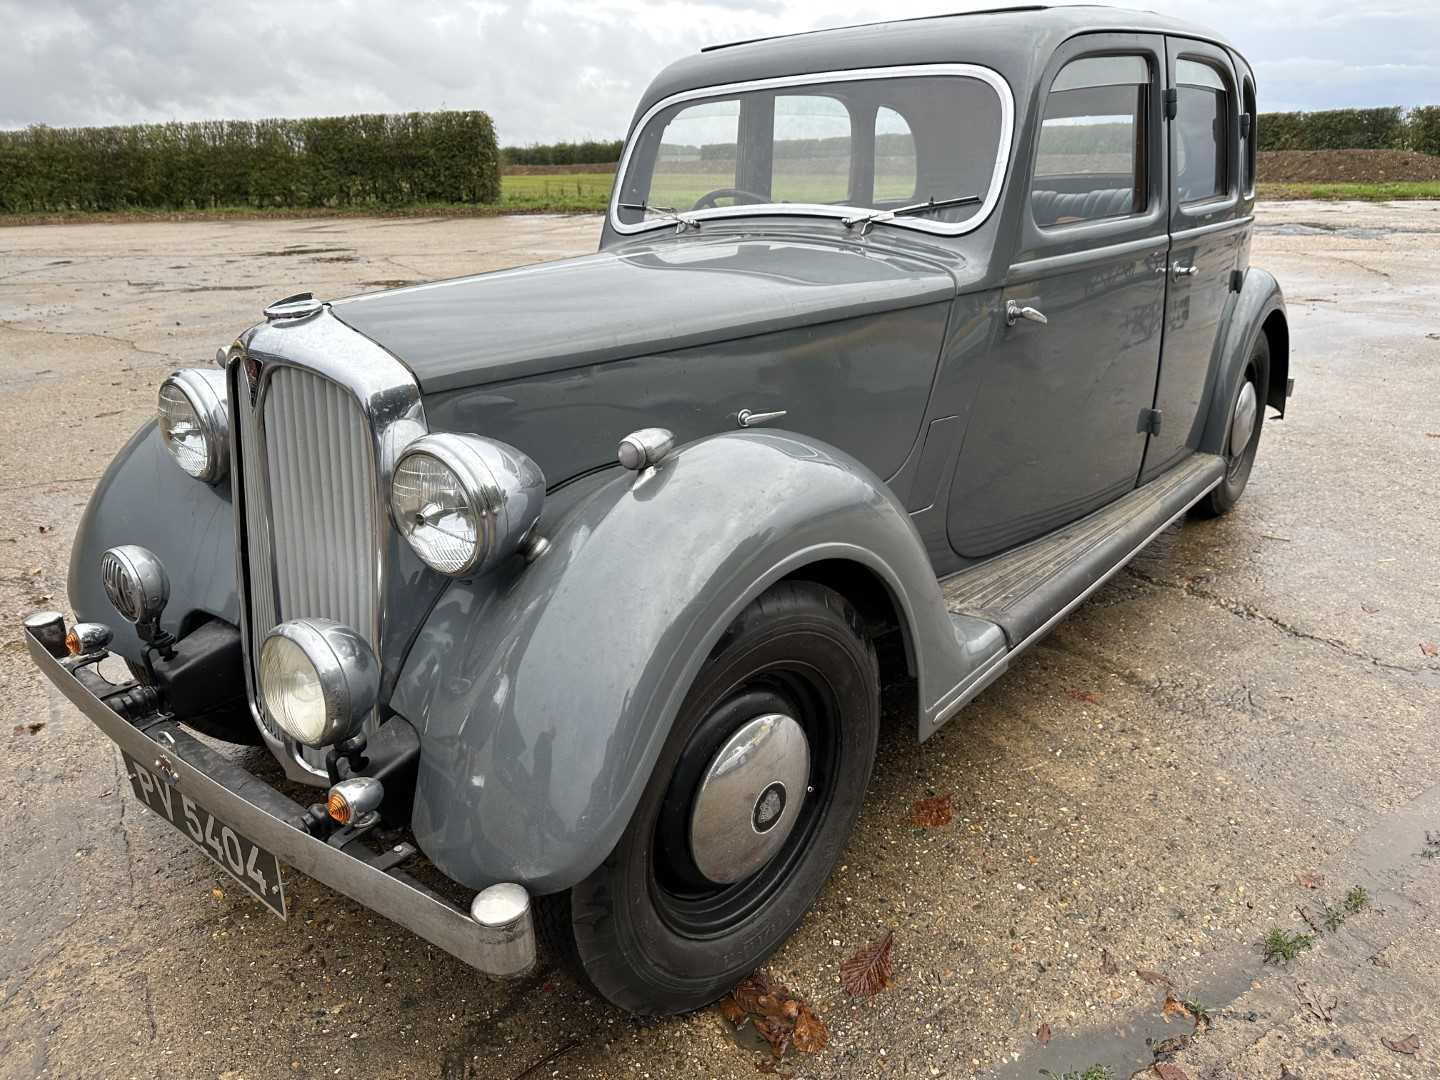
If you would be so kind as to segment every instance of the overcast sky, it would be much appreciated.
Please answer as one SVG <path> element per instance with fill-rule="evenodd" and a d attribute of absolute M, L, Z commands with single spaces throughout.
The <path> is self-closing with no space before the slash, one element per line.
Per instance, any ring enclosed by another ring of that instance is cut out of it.
<path fill-rule="evenodd" d="M 51 126 L 457 108 L 489 110 L 504 144 L 623 135 L 637 97 L 661 66 L 710 42 L 998 4 L 960 0 L 706 0 L 702 2 L 623 0 L 413 0 L 409 2 L 197 0 L 0 0 L 5 43 L 0 68 L 0 129 L 42 123 Z M 1349 106 L 1440 104 L 1440 2 L 1422 0 L 1154 0 L 1138 5 L 1214 26 L 1235 41 L 1257 68 L 1261 111 Z"/>

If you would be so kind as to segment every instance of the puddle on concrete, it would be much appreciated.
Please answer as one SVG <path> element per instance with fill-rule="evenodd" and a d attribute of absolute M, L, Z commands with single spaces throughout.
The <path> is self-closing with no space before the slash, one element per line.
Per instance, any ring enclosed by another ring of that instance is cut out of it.
<path fill-rule="evenodd" d="M 1306 236 L 1327 235 L 1345 238 L 1372 240 L 1399 235 L 1423 235 L 1440 234 L 1440 228 L 1416 226 L 1373 227 L 1367 226 L 1349 226 L 1315 222 L 1296 222 L 1270 223 L 1256 222 L 1257 230 L 1281 236 Z"/>
<path fill-rule="evenodd" d="M 1334 890 L 1361 884 L 1368 892 L 1371 906 L 1404 912 L 1415 905 L 1402 891 L 1408 880 L 1431 864 L 1440 836 L 1440 785 L 1435 785 L 1404 807 L 1381 818 L 1318 869 Z M 1056 1033 L 1048 1044 L 1035 1047 L 1016 1060 L 997 1067 L 988 1074 L 989 1080 L 1031 1080 L 1080 1072 L 1097 1065 L 1105 1066 L 1117 1080 L 1126 1080 L 1153 1063 L 1163 1042 L 1191 1033 L 1188 1022 L 1167 1022 L 1161 1013 L 1166 990 L 1157 986 L 1154 1006 L 1133 1013 L 1111 1029 Z M 1235 1009 L 1235 1003 L 1258 981 L 1279 972 L 1304 970 L 1299 962 L 1280 968 L 1265 965 L 1256 946 L 1233 946 L 1221 951 L 1198 972 L 1176 979 L 1175 997 L 1202 1005 L 1217 1025 L 1261 1024 L 1271 1019 L 1268 1013 Z M 1397 920 L 1375 950 L 1380 953 L 1407 930 L 1407 918 Z M 1320 894 L 1297 895 L 1297 905 L 1319 906 Z M 1321 935 L 1318 948 L 1329 935 Z"/>

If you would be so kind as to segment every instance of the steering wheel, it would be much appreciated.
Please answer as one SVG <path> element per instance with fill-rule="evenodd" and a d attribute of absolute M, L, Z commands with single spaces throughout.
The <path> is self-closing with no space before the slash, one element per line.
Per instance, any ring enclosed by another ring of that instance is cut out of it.
<path fill-rule="evenodd" d="M 713 190 L 701 196 L 690 209 L 697 210 L 715 208 L 719 199 L 729 198 L 752 203 L 765 203 L 771 201 L 769 196 L 734 187 L 721 187 Z"/>

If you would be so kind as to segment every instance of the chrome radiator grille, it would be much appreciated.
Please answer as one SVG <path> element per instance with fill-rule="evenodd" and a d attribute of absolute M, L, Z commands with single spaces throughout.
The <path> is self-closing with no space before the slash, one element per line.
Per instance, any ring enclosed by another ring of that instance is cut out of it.
<path fill-rule="evenodd" d="M 350 392 L 330 379 L 303 368 L 275 364 L 265 372 L 257 401 L 252 407 L 244 371 L 237 367 L 231 389 L 238 429 L 239 468 L 244 497 L 245 602 L 247 606 L 247 647 L 252 675 L 258 670 L 258 651 L 266 633 L 281 620 L 304 617 L 326 617 L 354 628 L 378 651 L 381 560 L 373 442 L 367 418 Z M 298 748 L 311 767 L 323 767 L 324 752 Z M 273 739 L 284 736 L 257 710 Z"/>

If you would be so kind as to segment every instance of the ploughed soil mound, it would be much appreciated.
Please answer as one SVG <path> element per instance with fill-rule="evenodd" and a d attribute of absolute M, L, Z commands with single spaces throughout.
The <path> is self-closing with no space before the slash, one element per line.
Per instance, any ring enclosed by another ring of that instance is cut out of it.
<path fill-rule="evenodd" d="M 615 173 L 618 167 L 618 162 L 604 163 L 565 165 L 506 165 L 502 167 L 502 175 L 551 175 Z"/>
<path fill-rule="evenodd" d="M 1279 151 L 1261 152 L 1258 156 L 1258 179 L 1263 182 L 1301 183 L 1354 182 L 1440 181 L 1440 158 L 1415 151 L 1383 150 L 1329 150 L 1325 151 Z"/>

